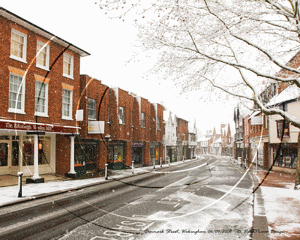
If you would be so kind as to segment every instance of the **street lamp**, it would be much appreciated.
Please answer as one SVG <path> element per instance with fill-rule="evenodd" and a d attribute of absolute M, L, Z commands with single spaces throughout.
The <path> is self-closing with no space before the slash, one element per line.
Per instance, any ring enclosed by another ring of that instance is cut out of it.
<path fill-rule="evenodd" d="M 105 180 L 108 180 L 108 165 L 109 151 L 108 142 L 111 141 L 110 137 L 111 137 L 108 133 L 104 138 L 107 143 L 107 155 L 105 167 Z"/>

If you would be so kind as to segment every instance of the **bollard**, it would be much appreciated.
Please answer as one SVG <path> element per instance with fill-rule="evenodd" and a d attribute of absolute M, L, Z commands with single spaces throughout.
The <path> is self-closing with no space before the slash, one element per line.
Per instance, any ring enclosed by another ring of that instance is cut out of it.
<path fill-rule="evenodd" d="M 153 158 L 153 169 L 155 169 L 155 158 Z"/>
<path fill-rule="evenodd" d="M 134 174 L 134 161 L 132 161 L 132 174 Z"/>
<path fill-rule="evenodd" d="M 162 167 L 162 158 L 160 158 L 160 167 Z"/>
<path fill-rule="evenodd" d="M 106 162 L 105 167 L 105 180 L 108 180 L 108 165 Z"/>
<path fill-rule="evenodd" d="M 169 168 L 170 166 L 170 159 L 169 157 L 168 162 Z"/>
<path fill-rule="evenodd" d="M 22 178 L 23 172 L 18 172 L 17 174 L 19 178 L 18 181 L 19 179 L 19 185 L 18 183 L 19 187 L 19 191 L 18 196 L 19 198 L 22 197 Z"/>

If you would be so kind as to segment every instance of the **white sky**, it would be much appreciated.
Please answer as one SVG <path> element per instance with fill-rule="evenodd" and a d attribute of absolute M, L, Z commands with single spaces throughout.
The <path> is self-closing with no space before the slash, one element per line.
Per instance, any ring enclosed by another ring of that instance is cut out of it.
<path fill-rule="evenodd" d="M 87 74 L 92 77 L 102 80 L 102 83 L 111 86 L 116 86 L 145 98 L 154 103 L 162 103 L 170 110 L 180 117 L 192 122 L 196 119 L 198 128 L 204 133 L 205 129 L 219 128 L 221 122 L 230 123 L 233 129 L 233 105 L 228 103 L 204 103 L 198 100 L 197 93 L 192 93 L 188 95 L 180 96 L 180 89 L 176 88 L 173 83 L 160 80 L 154 76 L 147 78 L 145 73 L 153 64 L 155 59 L 146 58 L 142 56 L 127 63 L 137 49 L 134 46 L 137 31 L 130 21 L 110 20 L 96 4 L 97 0 L 53 0 L 49 1 L 33 0 L 0 0 L 0 6 L 14 13 L 40 27 L 92 54 L 81 59 L 81 74 Z"/>

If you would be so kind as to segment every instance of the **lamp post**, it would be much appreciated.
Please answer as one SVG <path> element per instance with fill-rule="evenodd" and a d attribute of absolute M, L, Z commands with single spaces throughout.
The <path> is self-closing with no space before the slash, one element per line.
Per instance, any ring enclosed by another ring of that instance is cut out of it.
<path fill-rule="evenodd" d="M 108 134 L 103 138 L 106 140 L 107 144 L 107 155 L 105 167 L 105 180 L 108 180 L 108 163 L 109 153 L 109 149 L 108 142 L 111 141 L 110 137 L 112 137 Z"/>

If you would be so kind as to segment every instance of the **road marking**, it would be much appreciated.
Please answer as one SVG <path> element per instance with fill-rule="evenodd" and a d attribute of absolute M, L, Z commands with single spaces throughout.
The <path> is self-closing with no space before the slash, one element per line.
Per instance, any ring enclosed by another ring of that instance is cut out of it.
<path fill-rule="evenodd" d="M 179 202 L 173 207 L 176 208 L 179 204 L 180 206 L 180 202 Z"/>

